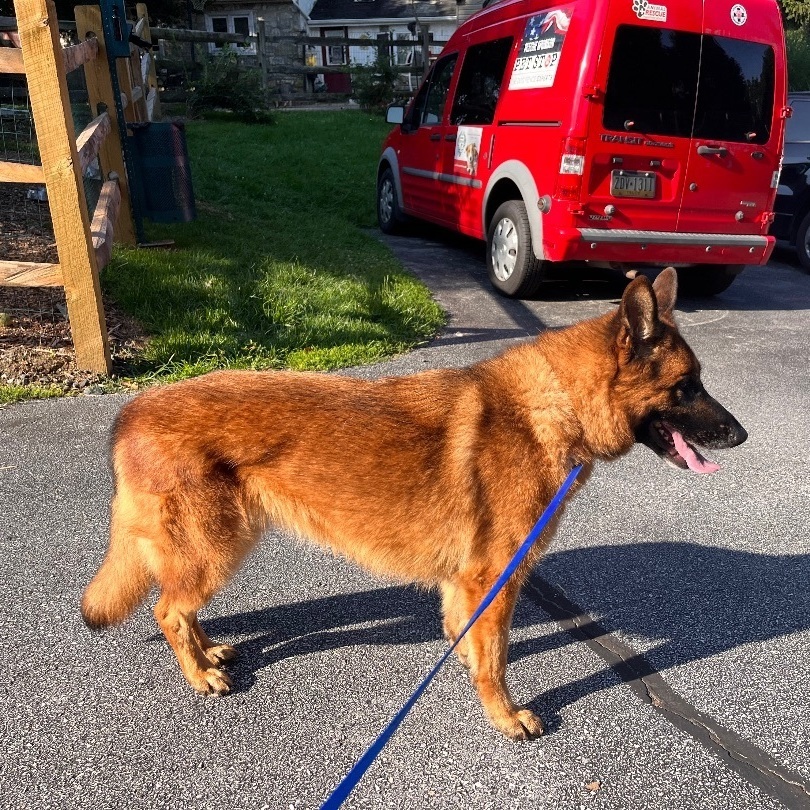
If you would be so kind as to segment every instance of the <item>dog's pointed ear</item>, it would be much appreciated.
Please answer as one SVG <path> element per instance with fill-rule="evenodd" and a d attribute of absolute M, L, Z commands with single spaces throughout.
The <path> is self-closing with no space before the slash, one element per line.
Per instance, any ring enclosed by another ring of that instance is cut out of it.
<path fill-rule="evenodd" d="M 653 283 L 653 287 L 656 297 L 660 314 L 666 316 L 671 316 L 675 306 L 677 294 L 677 273 L 673 267 L 668 267 L 658 275 Z"/>
<path fill-rule="evenodd" d="M 619 310 L 620 328 L 618 339 L 619 347 L 635 354 L 642 346 L 652 340 L 659 331 L 658 302 L 651 282 L 644 276 L 638 276 L 627 287 L 622 297 Z"/>

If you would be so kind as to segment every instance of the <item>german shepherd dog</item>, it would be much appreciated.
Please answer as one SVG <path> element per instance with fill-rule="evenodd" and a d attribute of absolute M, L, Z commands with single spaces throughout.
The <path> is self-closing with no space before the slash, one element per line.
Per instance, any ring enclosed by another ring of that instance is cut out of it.
<path fill-rule="evenodd" d="M 719 469 L 696 448 L 730 448 L 746 440 L 746 430 L 703 389 L 698 361 L 674 324 L 676 274 L 670 267 L 652 283 L 640 276 L 627 286 L 617 311 L 555 331 L 472 366 L 369 381 L 311 373 L 222 371 L 145 392 L 124 406 L 113 429 L 112 460 L 115 481 L 109 549 L 102 566 L 84 593 L 81 612 L 91 629 L 122 622 L 157 584 L 160 591 L 154 614 L 192 688 L 204 693 L 227 694 L 232 684 L 222 665 L 236 654 L 234 648 L 208 639 L 196 613 L 225 585 L 264 532 L 273 525 L 320 543 L 376 572 L 441 590 L 444 634 L 453 641 L 574 465 L 584 464 L 583 481 L 594 461 L 616 459 L 640 441 L 674 466 L 705 474 Z M 508 634 L 516 598 L 528 573 L 550 542 L 553 525 L 457 648 L 492 724 L 511 739 L 526 739 L 543 734 L 541 719 L 512 702 L 505 680 Z"/>

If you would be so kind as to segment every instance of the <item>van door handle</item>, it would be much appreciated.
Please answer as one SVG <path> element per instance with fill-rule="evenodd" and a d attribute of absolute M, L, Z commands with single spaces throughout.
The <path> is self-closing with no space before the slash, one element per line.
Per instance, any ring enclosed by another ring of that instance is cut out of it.
<path fill-rule="evenodd" d="M 699 155 L 718 155 L 724 157 L 729 153 L 727 147 L 721 146 L 716 147 L 707 145 L 700 145 L 697 150 Z"/>
<path fill-rule="evenodd" d="M 452 133 L 445 135 L 445 141 L 455 142 L 457 139 L 457 134 L 456 133 Z"/>
<path fill-rule="evenodd" d="M 439 133 L 435 133 L 430 135 L 430 140 L 433 141 L 438 141 L 441 139 L 441 135 Z"/>

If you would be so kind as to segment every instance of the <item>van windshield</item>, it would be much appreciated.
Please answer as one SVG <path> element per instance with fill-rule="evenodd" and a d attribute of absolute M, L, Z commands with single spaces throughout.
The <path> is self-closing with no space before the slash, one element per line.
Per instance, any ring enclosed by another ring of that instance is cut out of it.
<path fill-rule="evenodd" d="M 605 100 L 603 123 L 606 129 L 680 137 L 695 137 L 716 140 L 765 144 L 770 136 L 775 74 L 773 48 L 764 44 L 724 37 L 704 35 L 667 29 L 623 25 L 618 27 L 610 67 Z"/>

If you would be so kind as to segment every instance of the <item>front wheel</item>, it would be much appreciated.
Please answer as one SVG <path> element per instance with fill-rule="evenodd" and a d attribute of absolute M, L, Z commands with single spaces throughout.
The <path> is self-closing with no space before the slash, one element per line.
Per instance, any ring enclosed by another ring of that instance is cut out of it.
<path fill-rule="evenodd" d="M 686 297 L 710 297 L 718 294 L 728 289 L 743 269 L 744 265 L 697 265 L 677 270 L 679 293 Z"/>
<path fill-rule="evenodd" d="M 378 223 L 382 232 L 386 234 L 394 234 L 400 230 L 405 218 L 399 206 L 393 172 L 390 167 L 384 170 L 380 176 L 377 188 L 377 209 Z"/>
<path fill-rule="evenodd" d="M 810 272 L 810 212 L 803 219 L 797 231 L 796 246 L 799 262 L 806 271 Z"/>
<path fill-rule="evenodd" d="M 490 279 L 494 287 L 504 295 L 515 298 L 526 298 L 537 294 L 543 279 L 544 263 L 536 258 L 533 250 L 527 210 L 522 200 L 509 200 L 501 205 L 497 210 L 489 225 L 487 235 L 487 266 Z"/>

